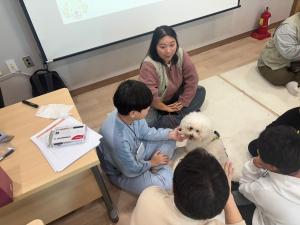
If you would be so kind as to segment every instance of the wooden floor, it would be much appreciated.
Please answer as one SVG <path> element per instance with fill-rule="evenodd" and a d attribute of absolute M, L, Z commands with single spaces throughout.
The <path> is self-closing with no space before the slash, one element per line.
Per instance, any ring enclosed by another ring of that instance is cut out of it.
<path fill-rule="evenodd" d="M 250 38 L 244 38 L 239 40 L 193 56 L 192 59 L 198 72 L 200 80 L 219 74 L 251 62 L 256 60 L 261 50 L 265 44 L 266 40 L 260 41 L 254 39 Z M 84 93 L 73 98 L 75 103 L 84 122 L 93 129 L 98 130 L 107 113 L 113 110 L 112 96 L 119 83 L 115 83 L 110 85 Z M 69 214 L 51 223 L 51 225 L 94 225 L 107 224 L 108 220 L 103 200 L 93 202 L 88 205 Z"/>

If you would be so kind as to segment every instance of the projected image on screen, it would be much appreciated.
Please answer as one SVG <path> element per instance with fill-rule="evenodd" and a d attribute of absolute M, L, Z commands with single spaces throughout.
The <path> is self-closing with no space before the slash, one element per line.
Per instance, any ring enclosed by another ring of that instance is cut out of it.
<path fill-rule="evenodd" d="M 127 10 L 146 5 L 162 1 L 164 0 L 56 0 L 57 5 L 63 22 L 64 24 L 68 24 L 101 16 L 108 14 L 115 13 L 120 11 Z"/>
<path fill-rule="evenodd" d="M 218 13 L 233 9 L 238 8 L 240 0 L 136 0 L 35 0 L 20 0 L 24 3 L 24 8 L 29 17 L 45 62 L 49 62 L 61 59 L 76 54 L 130 39 L 152 31 L 158 26 L 163 25 L 168 25 L 172 26 L 176 25 Z"/>

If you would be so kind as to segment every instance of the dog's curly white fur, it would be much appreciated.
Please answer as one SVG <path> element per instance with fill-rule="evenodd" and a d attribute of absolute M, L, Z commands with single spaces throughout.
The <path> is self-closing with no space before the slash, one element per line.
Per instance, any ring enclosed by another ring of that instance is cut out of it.
<path fill-rule="evenodd" d="M 185 135 L 188 139 L 187 138 L 186 151 L 190 151 L 196 148 L 201 147 L 208 151 L 210 154 L 214 155 L 221 165 L 223 166 L 228 159 L 223 142 L 219 137 L 218 133 L 213 130 L 210 120 L 203 113 L 199 112 L 192 112 L 184 117 L 180 123 L 180 127 L 181 133 Z M 233 180 L 238 181 L 240 175 L 234 174 Z"/>

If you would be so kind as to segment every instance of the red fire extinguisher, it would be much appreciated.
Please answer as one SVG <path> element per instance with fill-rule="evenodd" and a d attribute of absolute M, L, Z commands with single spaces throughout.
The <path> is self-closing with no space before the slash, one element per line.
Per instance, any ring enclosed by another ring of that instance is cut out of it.
<path fill-rule="evenodd" d="M 271 35 L 268 31 L 269 23 L 271 15 L 267 6 L 264 12 L 263 12 L 259 21 L 259 25 L 258 29 L 251 34 L 251 38 L 252 37 L 256 39 L 261 40 L 265 38 L 270 37 Z"/>

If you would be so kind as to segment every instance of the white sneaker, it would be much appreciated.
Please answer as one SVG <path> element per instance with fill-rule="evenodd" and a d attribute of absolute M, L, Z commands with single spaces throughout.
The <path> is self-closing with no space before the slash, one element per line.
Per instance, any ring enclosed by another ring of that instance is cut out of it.
<path fill-rule="evenodd" d="M 298 86 L 298 83 L 296 81 L 292 81 L 288 83 L 287 82 L 286 87 L 289 93 L 295 96 L 297 96 L 299 94 L 300 90 Z"/>

